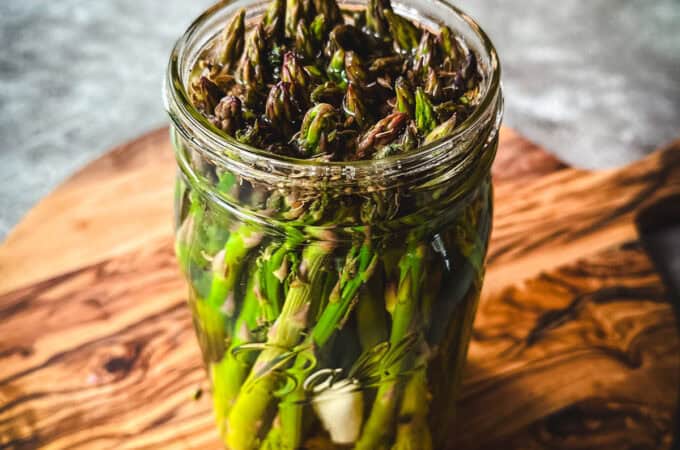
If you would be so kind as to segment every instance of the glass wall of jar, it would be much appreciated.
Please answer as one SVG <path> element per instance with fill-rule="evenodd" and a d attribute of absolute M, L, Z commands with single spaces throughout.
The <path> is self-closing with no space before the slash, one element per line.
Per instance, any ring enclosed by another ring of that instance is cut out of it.
<path fill-rule="evenodd" d="M 239 8 L 247 7 L 249 24 L 262 14 L 268 3 L 244 0 L 216 5 L 198 18 L 176 45 L 170 61 L 166 83 L 166 106 L 172 120 L 171 135 L 179 168 L 176 187 L 176 254 L 189 286 L 189 303 L 203 358 L 210 379 L 217 426 L 227 449 L 351 448 L 362 449 L 398 448 L 445 449 L 448 426 L 454 418 L 454 400 L 458 389 L 484 273 L 484 260 L 491 228 L 492 198 L 490 167 L 496 151 L 502 111 L 499 63 L 489 39 L 471 19 L 445 2 L 418 0 L 406 5 L 394 4 L 395 10 L 430 27 L 443 22 L 461 35 L 482 71 L 482 97 L 477 109 L 448 137 L 405 154 L 370 161 L 332 162 L 274 156 L 215 132 L 208 121 L 188 102 L 187 83 L 191 68 L 201 50 Z M 340 2 L 345 12 L 364 7 L 360 2 Z"/>

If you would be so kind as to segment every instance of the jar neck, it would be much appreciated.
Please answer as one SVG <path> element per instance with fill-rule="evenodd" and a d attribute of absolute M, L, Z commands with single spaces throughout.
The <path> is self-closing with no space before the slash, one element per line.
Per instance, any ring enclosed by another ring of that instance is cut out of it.
<path fill-rule="evenodd" d="M 330 228 L 339 237 L 345 234 L 349 239 L 366 226 L 371 226 L 373 236 L 408 232 L 417 227 L 436 230 L 455 219 L 462 208 L 476 197 L 487 195 L 490 181 L 490 169 L 497 149 L 502 107 L 502 97 L 499 92 L 490 118 L 464 141 L 447 140 L 441 143 L 434 155 L 429 159 L 414 158 L 413 167 L 406 164 L 393 167 L 371 164 L 361 176 L 348 172 L 355 169 L 351 166 L 339 166 L 345 175 L 335 179 L 331 170 L 309 169 L 306 173 L 296 168 L 285 175 L 273 170 L 263 170 L 261 166 L 241 161 L 225 164 L 211 157 L 211 153 L 193 141 L 173 126 L 171 134 L 181 175 L 187 184 L 205 200 L 216 214 L 225 214 L 240 221 L 257 223 L 264 227 L 284 232 L 291 227 L 305 228 L 304 234 L 321 236 Z"/>
<path fill-rule="evenodd" d="M 193 112 L 187 111 L 191 105 L 177 103 L 177 98 L 170 98 L 169 112 L 179 139 L 190 144 L 183 152 L 198 152 L 221 170 L 258 180 L 263 183 L 285 189 L 316 190 L 320 187 L 331 192 L 348 192 L 364 193 L 439 179 L 443 176 L 447 179 L 465 177 L 474 168 L 470 165 L 481 158 L 477 153 L 487 149 L 480 142 L 493 140 L 500 127 L 503 101 L 500 87 L 496 86 L 494 93 L 485 98 L 484 110 L 473 116 L 474 122 L 462 124 L 457 133 L 442 140 L 398 156 L 383 159 L 345 162 L 323 162 L 264 154 L 256 149 L 250 148 L 227 136 L 218 136 L 206 126 L 191 120 L 197 120 Z M 177 159 L 187 158 L 178 147 Z"/>

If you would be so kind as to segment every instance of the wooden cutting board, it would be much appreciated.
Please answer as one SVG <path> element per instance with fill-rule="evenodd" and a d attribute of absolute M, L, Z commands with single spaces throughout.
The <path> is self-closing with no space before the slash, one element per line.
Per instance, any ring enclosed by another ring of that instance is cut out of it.
<path fill-rule="evenodd" d="M 675 319 L 658 277 L 638 241 L 633 222 L 636 212 L 659 197 L 680 192 L 680 141 L 626 168 L 595 173 L 569 168 L 506 128 L 494 168 L 496 205 L 493 237 L 483 297 L 475 324 L 460 406 L 460 421 L 450 437 L 458 449 L 664 449 L 670 444 L 680 381 L 680 340 Z M 185 301 L 185 286 L 177 271 L 172 250 L 171 217 L 174 164 L 165 128 L 116 149 L 86 167 L 38 204 L 0 246 L 0 449 L 220 448 L 212 422 L 208 395 L 194 401 L 194 392 L 207 386 Z"/>

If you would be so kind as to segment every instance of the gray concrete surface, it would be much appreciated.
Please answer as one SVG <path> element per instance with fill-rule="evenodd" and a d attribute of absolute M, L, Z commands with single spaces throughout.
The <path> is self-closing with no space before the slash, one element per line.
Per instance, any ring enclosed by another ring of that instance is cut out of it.
<path fill-rule="evenodd" d="M 175 38 L 211 0 L 63 0 L 56 2 L 33 0 L 1 0 L 0 5 L 0 185 L 0 240 L 32 205 L 74 171 L 112 146 L 165 123 L 160 87 L 167 56 Z M 477 0 L 456 2 L 480 22 L 497 44 L 503 65 L 506 102 L 506 123 L 573 164 L 586 167 L 602 167 L 625 164 L 680 134 L 680 0 L 566 0 L 557 3 L 538 0 L 511 2 L 499 0 Z"/>

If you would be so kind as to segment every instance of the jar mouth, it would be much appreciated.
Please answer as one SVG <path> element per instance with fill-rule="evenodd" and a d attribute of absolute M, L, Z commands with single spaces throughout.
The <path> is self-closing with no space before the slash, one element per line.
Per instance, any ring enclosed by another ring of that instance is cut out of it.
<path fill-rule="evenodd" d="M 411 18 L 425 25 L 436 25 L 447 22 L 442 19 L 447 15 L 455 16 L 458 27 L 453 30 L 464 34 L 463 39 L 469 49 L 477 54 L 483 80 L 481 100 L 471 114 L 449 135 L 441 139 L 397 155 L 391 155 L 378 160 L 334 161 L 298 158 L 277 154 L 242 143 L 231 137 L 218 132 L 205 116 L 194 107 L 189 98 L 186 80 L 199 52 L 214 34 L 206 33 L 204 27 L 227 9 L 231 11 L 225 18 L 230 16 L 238 9 L 247 6 L 247 19 L 260 16 L 268 2 L 259 0 L 219 1 L 196 18 L 176 43 L 171 53 L 164 85 L 165 108 L 178 132 L 194 144 L 217 164 L 232 169 L 249 170 L 252 174 L 253 168 L 262 170 L 264 174 L 286 174 L 302 178 L 306 175 L 314 177 L 325 174 L 337 179 L 346 177 L 354 181 L 362 176 L 385 175 L 406 170 L 410 172 L 430 169 L 433 163 L 438 165 L 448 160 L 464 160 L 471 140 L 491 121 L 493 134 L 485 136 L 486 140 L 493 140 L 502 120 L 501 67 L 496 51 L 489 37 L 473 19 L 461 10 L 446 1 L 436 0 L 429 2 L 438 13 L 436 17 L 426 17 L 418 10 L 397 2 L 392 3 L 393 8 L 400 14 Z M 339 4 L 342 10 L 364 6 L 364 2 L 353 0 L 340 0 Z M 196 50 L 194 40 L 204 38 Z M 479 45 L 471 46 L 470 38 L 475 39 Z M 261 8 L 253 7 L 253 3 L 258 3 Z"/>

